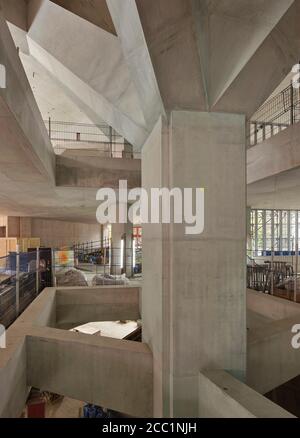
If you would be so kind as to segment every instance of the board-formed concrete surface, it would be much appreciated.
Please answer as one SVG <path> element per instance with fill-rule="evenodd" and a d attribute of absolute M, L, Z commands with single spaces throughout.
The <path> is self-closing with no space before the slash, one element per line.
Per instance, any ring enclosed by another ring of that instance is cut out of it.
<path fill-rule="evenodd" d="M 280 298 L 250 290 L 247 290 L 247 309 L 268 319 L 268 323 L 259 327 L 253 327 L 248 330 L 247 355 L 247 384 L 256 391 L 262 394 L 265 394 L 283 384 L 296 377 L 300 374 L 300 349 L 294 349 L 292 346 L 292 339 L 294 335 L 292 332 L 293 325 L 300 324 L 300 304 L 296 303 Z"/>
<path fill-rule="evenodd" d="M 99 287 L 100 288 L 46 289 L 8 330 L 7 337 L 7 348 L 0 351 L 0 417 L 19 417 L 24 407 L 30 387 L 35 387 L 108 408 L 136 417 L 152 417 L 152 353 L 146 344 L 75 333 L 55 328 L 63 319 L 62 308 L 66 308 L 67 315 L 71 316 L 70 309 L 73 295 L 75 317 L 70 317 L 74 321 L 84 320 L 76 317 L 78 304 L 81 303 L 87 321 L 91 318 L 114 318 L 125 320 L 139 317 L 139 292 L 137 288 Z"/>
<path fill-rule="evenodd" d="M 283 172 L 294 169 L 300 166 L 300 150 L 299 146 L 300 132 L 300 123 L 293 124 L 286 129 L 261 143 L 248 149 L 247 154 L 247 183 L 252 184 L 267 178 L 273 177 Z"/>
<path fill-rule="evenodd" d="M 216 370 L 218 371 L 205 371 L 199 374 L 199 414 L 200 418 L 290 418 L 295 418 L 294 416 L 256 392 L 224 371 Z"/>

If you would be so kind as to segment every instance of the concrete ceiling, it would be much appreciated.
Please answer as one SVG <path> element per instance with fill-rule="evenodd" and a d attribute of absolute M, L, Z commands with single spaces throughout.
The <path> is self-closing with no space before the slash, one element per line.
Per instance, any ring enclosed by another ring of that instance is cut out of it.
<path fill-rule="evenodd" d="M 131 0 L 67 1 L 29 0 L 27 10 L 25 0 L 1 0 L 16 44 L 22 52 L 21 57 L 42 116 L 77 121 L 105 121 L 139 147 L 148 135 L 155 117 L 165 109 L 207 110 L 211 105 L 215 110 L 247 113 L 259 105 L 282 80 L 295 59 L 299 57 L 300 37 L 299 26 L 300 0 L 210 0 Z M 26 158 L 24 151 L 29 149 L 28 138 L 24 140 L 21 127 L 18 140 L 11 135 L 19 130 L 13 124 L 0 132 L 8 132 L 1 144 L 3 153 L 0 159 L 0 214 L 25 215 L 66 219 L 95 220 L 95 189 L 59 188 L 41 175 L 40 166 L 32 166 L 33 159 Z M 298 208 L 300 171 L 296 170 L 248 186 L 248 201 L 254 207 Z M 27 127 L 26 137 L 31 137 L 36 122 L 43 123 L 36 107 L 32 115 L 23 110 L 17 121 Z M 14 68 L 21 70 L 15 49 L 3 43 L 3 48 L 13 60 Z M 28 88 L 20 92 L 20 101 L 14 101 L 16 107 L 32 97 Z M 35 157 L 44 153 L 42 143 L 32 141 Z M 15 83 L 25 87 L 27 81 L 23 78 Z M 154 92 L 147 95 L 143 93 L 151 88 Z M 108 6 L 114 9 L 114 16 L 109 12 Z M 157 109 L 151 114 L 152 107 Z"/>
<path fill-rule="evenodd" d="M 198 22 L 199 42 L 201 49 L 202 64 L 209 97 L 210 105 L 214 106 L 221 98 L 229 87 L 237 77 L 259 47 L 295 0 L 193 0 L 195 10 Z"/>

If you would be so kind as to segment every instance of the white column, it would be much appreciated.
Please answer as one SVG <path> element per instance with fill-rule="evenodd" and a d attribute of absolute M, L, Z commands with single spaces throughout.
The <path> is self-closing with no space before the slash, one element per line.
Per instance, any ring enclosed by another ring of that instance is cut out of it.
<path fill-rule="evenodd" d="M 126 224 L 112 224 L 112 240 L 111 244 L 112 246 L 111 269 L 111 273 L 114 275 L 119 275 L 123 272 L 125 272 L 127 277 L 132 277 L 132 244 L 133 226 L 130 222 Z M 124 243 L 122 245 L 122 238 Z"/>

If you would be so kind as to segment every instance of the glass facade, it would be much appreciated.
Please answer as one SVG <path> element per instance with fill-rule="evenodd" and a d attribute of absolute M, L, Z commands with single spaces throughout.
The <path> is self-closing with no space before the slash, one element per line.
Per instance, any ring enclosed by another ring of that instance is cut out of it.
<path fill-rule="evenodd" d="M 273 250 L 275 255 L 283 255 L 281 256 L 295 255 L 296 251 L 300 248 L 300 211 L 280 210 L 267 210 L 253 209 L 250 213 L 250 248 L 248 248 L 249 255 L 254 257 L 265 256 L 269 256 Z"/>

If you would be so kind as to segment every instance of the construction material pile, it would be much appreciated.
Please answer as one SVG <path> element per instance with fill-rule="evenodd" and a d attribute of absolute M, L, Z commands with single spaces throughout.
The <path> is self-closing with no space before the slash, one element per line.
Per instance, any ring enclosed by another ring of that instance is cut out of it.
<path fill-rule="evenodd" d="M 74 268 L 64 268 L 62 269 L 56 273 L 56 278 L 57 286 L 64 287 L 87 287 L 88 283 L 86 277 L 83 272 L 80 271 Z"/>
<path fill-rule="evenodd" d="M 282 285 L 279 285 L 284 287 L 278 287 L 284 289 L 288 291 L 294 291 L 295 289 L 295 281 L 296 283 L 296 291 L 300 291 L 300 279 L 298 276 L 297 279 L 293 278 L 288 279 L 284 281 Z"/>
<path fill-rule="evenodd" d="M 113 275 L 105 274 L 103 275 L 97 275 L 93 278 L 92 282 L 92 286 L 115 285 L 126 285 L 130 284 L 128 278 L 124 275 Z"/>

